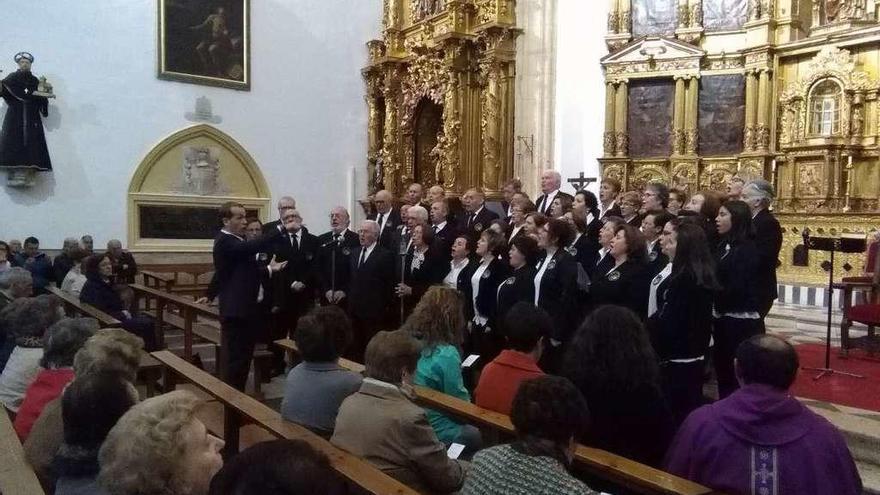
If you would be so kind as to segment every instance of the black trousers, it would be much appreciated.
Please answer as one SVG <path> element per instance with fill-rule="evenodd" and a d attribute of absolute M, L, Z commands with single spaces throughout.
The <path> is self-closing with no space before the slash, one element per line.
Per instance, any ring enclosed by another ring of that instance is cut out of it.
<path fill-rule="evenodd" d="M 714 319 L 713 326 L 714 350 L 713 356 L 714 366 L 718 384 L 719 400 L 727 397 L 739 388 L 734 369 L 734 360 L 737 347 L 751 336 L 764 333 L 764 325 L 762 319 L 746 319 L 726 317 Z"/>
<path fill-rule="evenodd" d="M 681 363 L 666 361 L 661 364 L 661 377 L 666 398 L 672 412 L 676 427 L 681 424 L 690 413 L 704 403 L 702 391 L 705 361 L 699 360 L 686 363 Z"/>
<path fill-rule="evenodd" d="M 255 320 L 244 318 L 223 318 L 221 324 L 221 346 L 219 363 L 220 369 L 220 375 L 223 381 L 241 391 L 245 390 L 255 344 L 259 337 L 259 329 L 254 326 Z"/>

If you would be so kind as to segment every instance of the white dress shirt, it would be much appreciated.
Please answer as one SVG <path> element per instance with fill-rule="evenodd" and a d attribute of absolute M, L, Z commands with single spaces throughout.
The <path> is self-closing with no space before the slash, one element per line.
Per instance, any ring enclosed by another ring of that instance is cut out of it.
<path fill-rule="evenodd" d="M 555 198 L 559 192 L 559 189 L 550 192 L 544 195 L 545 199 L 541 205 L 538 209 L 539 212 L 545 214 L 550 211 L 550 206 Z"/>
<path fill-rule="evenodd" d="M 450 272 L 446 276 L 443 281 L 444 286 L 454 289 L 457 289 L 458 277 L 462 270 L 467 267 L 470 261 L 467 257 L 457 263 L 454 259 L 450 261 Z"/>
<path fill-rule="evenodd" d="M 649 318 L 658 311 L 657 298 L 657 289 L 663 282 L 667 278 L 671 275 L 672 267 L 672 262 L 668 263 L 652 281 L 650 287 L 650 292 L 648 306 L 648 311 L 647 315 Z"/>
<path fill-rule="evenodd" d="M 552 253 L 548 252 L 545 258 L 540 264 L 538 271 L 535 276 L 534 281 L 535 291 L 534 304 L 538 305 L 540 297 L 541 282 L 549 264 L 552 262 L 555 251 Z"/>

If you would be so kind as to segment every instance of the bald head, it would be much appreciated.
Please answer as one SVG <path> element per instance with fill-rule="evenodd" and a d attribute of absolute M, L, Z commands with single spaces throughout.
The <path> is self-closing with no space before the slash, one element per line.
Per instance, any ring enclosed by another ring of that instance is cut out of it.
<path fill-rule="evenodd" d="M 380 190 L 375 194 L 374 198 L 374 202 L 376 209 L 379 213 L 388 213 L 393 208 L 394 197 L 392 193 L 386 190 Z"/>
<path fill-rule="evenodd" d="M 759 334 L 744 341 L 737 347 L 735 365 L 737 376 L 742 384 L 759 384 L 768 385 L 781 390 L 788 390 L 795 380 L 799 366 L 798 356 L 792 345 L 780 338 L 773 335 Z"/>
<path fill-rule="evenodd" d="M 469 188 L 462 196 L 461 201 L 465 210 L 471 213 L 475 213 L 482 207 L 485 200 L 485 196 L 481 189 Z"/>
<path fill-rule="evenodd" d="M 555 190 L 558 190 L 561 186 L 561 176 L 558 171 L 550 170 L 546 170 L 542 173 L 541 180 L 541 189 L 544 194 L 547 194 Z"/>
<path fill-rule="evenodd" d="M 445 199 L 445 191 L 440 185 L 435 185 L 428 189 L 427 197 L 429 204 L 433 204 L 437 202 Z"/>

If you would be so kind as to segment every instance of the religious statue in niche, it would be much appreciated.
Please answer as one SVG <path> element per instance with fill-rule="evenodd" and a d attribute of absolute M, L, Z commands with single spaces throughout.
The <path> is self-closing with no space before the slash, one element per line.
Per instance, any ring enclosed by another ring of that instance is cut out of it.
<path fill-rule="evenodd" d="M 821 177 L 819 171 L 820 164 L 802 164 L 800 169 L 799 180 L 799 191 L 802 196 L 817 196 L 821 194 Z"/>
<path fill-rule="evenodd" d="M 182 187 L 182 192 L 188 194 L 217 196 L 228 192 L 220 177 L 220 154 L 219 149 L 200 146 L 185 147 L 183 151 L 184 157 Z"/>
<path fill-rule="evenodd" d="M 418 22 L 428 17 L 440 13 L 445 7 L 445 0 L 412 0 L 411 7 L 412 5 L 412 16 L 413 22 Z"/>
<path fill-rule="evenodd" d="M 41 118 L 48 116 L 48 99 L 55 97 L 52 90 L 52 85 L 47 82 L 45 77 L 38 78 L 31 73 L 31 68 L 34 58 L 30 53 L 20 52 L 13 57 L 19 67 L 17 71 L 4 78 L 0 87 L 0 97 L 6 102 L 7 108 L 0 136 L 0 168 L 7 172 L 7 185 L 14 187 L 29 187 L 34 185 L 36 172 L 50 172 L 52 168 Z"/>

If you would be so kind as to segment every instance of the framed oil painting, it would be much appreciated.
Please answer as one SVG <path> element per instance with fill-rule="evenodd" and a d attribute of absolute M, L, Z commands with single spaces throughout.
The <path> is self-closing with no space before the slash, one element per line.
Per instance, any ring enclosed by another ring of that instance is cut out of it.
<path fill-rule="evenodd" d="M 241 90 L 250 90 L 250 0 L 158 0 L 159 78 L 196 84 L 218 86 Z"/>

